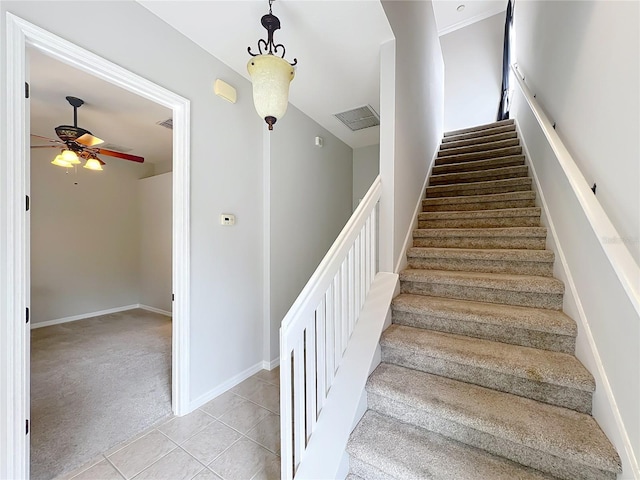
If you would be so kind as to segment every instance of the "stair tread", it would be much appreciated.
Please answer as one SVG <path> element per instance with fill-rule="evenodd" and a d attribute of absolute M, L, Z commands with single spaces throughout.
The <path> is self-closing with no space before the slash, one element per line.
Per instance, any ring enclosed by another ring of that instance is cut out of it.
<path fill-rule="evenodd" d="M 463 140 L 475 139 L 480 138 L 484 138 L 498 134 L 507 133 L 517 133 L 516 126 L 507 124 L 505 125 L 500 125 L 478 131 L 473 131 L 465 133 L 460 133 L 447 136 L 443 136 L 441 143 L 457 142 Z"/>
<path fill-rule="evenodd" d="M 446 418 L 451 421 L 527 447 L 598 469 L 613 472 L 620 472 L 620 460 L 613 447 L 594 419 L 590 415 L 487 388 L 389 364 L 382 363 L 371 375 L 367 385 L 367 390 L 409 405 L 414 409 L 425 410 L 428 414 Z"/>
<path fill-rule="evenodd" d="M 470 153 L 474 152 L 515 146 L 519 146 L 519 139 L 515 138 L 510 139 L 506 139 L 489 142 L 481 142 L 469 145 L 460 146 L 442 149 L 438 150 L 437 156 L 442 157 L 464 153 Z"/>
<path fill-rule="evenodd" d="M 473 301 L 411 294 L 401 294 L 394 298 L 392 305 L 392 310 L 425 315 L 435 315 L 441 318 L 455 320 L 523 328 L 536 331 L 564 335 L 574 336 L 578 333 L 575 321 L 562 312 L 553 310 Z"/>
<path fill-rule="evenodd" d="M 518 165 L 514 166 L 498 166 L 495 168 L 475 170 L 471 170 L 456 172 L 434 173 L 431 176 L 429 182 L 435 181 L 439 182 L 443 181 L 447 181 L 450 183 L 437 183 L 440 184 L 451 184 L 462 183 L 454 181 L 457 180 L 472 179 L 505 175 L 513 175 L 508 178 L 520 178 L 527 175 L 528 169 L 527 165 Z M 473 183 L 471 182 L 463 182 L 466 183 Z"/>
<path fill-rule="evenodd" d="M 452 163 L 459 163 L 464 161 L 468 161 L 485 159 L 516 155 L 522 155 L 522 146 L 517 145 L 515 146 L 503 147 L 475 152 L 465 153 L 461 153 L 453 155 L 438 157 L 436 157 L 434 164 L 437 165 L 442 165 Z"/>
<path fill-rule="evenodd" d="M 432 174 L 437 175 L 443 173 L 451 173 L 471 171 L 477 171 L 494 168 L 498 166 L 512 166 L 525 165 L 525 155 L 509 155 L 511 156 L 497 157 L 488 159 L 467 161 L 458 163 L 449 163 L 441 165 L 434 165 L 432 169 Z"/>
<path fill-rule="evenodd" d="M 405 281 L 437 283 L 464 286 L 469 286 L 511 291 L 559 294 L 564 294 L 564 285 L 562 281 L 551 277 L 497 273 L 472 272 L 414 269 L 409 268 L 400 272 L 400 280 Z"/>
<path fill-rule="evenodd" d="M 546 227 L 485 227 L 481 228 L 445 228 L 423 229 L 414 229 L 413 234 L 414 238 L 427 237 L 447 236 L 466 237 L 502 237 L 506 236 L 515 237 L 526 237 L 530 236 L 541 237 L 546 237 L 547 233 Z"/>
<path fill-rule="evenodd" d="M 447 142 L 442 142 L 440 146 L 440 150 L 444 150 L 461 146 L 475 145 L 485 143 L 490 143 L 496 141 L 508 139 L 513 138 L 517 138 L 517 133 L 514 129 L 512 131 L 483 136 L 475 138 L 464 140 L 451 141 Z"/>
<path fill-rule="evenodd" d="M 536 195 L 532 189 L 528 191 L 522 191 L 494 194 L 474 195 L 451 197 L 441 197 L 427 198 L 423 200 L 423 206 L 432 205 L 464 204 L 469 203 L 494 202 L 516 200 L 530 200 L 535 199 Z"/>
<path fill-rule="evenodd" d="M 511 125 L 515 126 L 513 119 L 506 119 L 508 120 L 503 120 L 475 126 L 466 128 L 449 131 L 444 133 L 444 137 L 448 137 L 466 133 L 482 131 L 483 130 L 489 130 L 496 127 Z"/>
<path fill-rule="evenodd" d="M 467 211 L 469 210 L 459 211 L 431 212 L 421 212 L 417 215 L 419 220 L 439 219 L 483 218 L 504 217 L 527 216 L 540 216 L 541 212 L 541 207 L 517 207 L 515 208 L 494 209 Z"/>
<path fill-rule="evenodd" d="M 460 364 L 488 370 L 536 382 L 540 382 L 590 392 L 595 390 L 594 378 L 574 356 L 567 354 L 464 336 L 399 325 L 391 325 L 383 334 L 381 340 L 382 347 L 399 349 L 445 360 Z"/>
<path fill-rule="evenodd" d="M 390 478 L 406 480 L 477 480 L 481 479 L 502 480 L 551 480 L 555 478 L 541 472 L 528 468 L 478 449 L 411 425 L 403 423 L 372 411 L 367 411 L 351 435 L 347 449 L 349 454 L 385 473 Z"/>
<path fill-rule="evenodd" d="M 449 190 L 481 188 L 488 188 L 506 185 L 510 186 L 515 185 L 529 185 L 533 182 L 530 177 L 519 177 L 515 178 L 487 181 L 475 182 L 471 182 L 463 184 L 451 184 L 427 186 L 427 190 Z"/>
<path fill-rule="evenodd" d="M 554 253 L 549 250 L 500 249 L 460 248 L 454 249 L 443 247 L 410 247 L 407 252 L 407 257 L 420 258 L 449 258 L 475 260 L 493 260 L 516 261 L 539 262 L 554 262 Z"/>

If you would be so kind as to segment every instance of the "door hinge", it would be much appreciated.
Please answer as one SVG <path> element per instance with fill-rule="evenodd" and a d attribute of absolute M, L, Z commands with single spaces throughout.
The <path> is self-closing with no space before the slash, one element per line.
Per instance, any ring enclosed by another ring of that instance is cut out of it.
<path fill-rule="evenodd" d="M 26 81 L 25 83 L 25 98 L 29 99 L 30 97 L 30 86 Z"/>
<path fill-rule="evenodd" d="M 175 301 L 175 294 L 172 294 L 172 301 Z"/>
<path fill-rule="evenodd" d="M 29 211 L 30 209 L 30 199 L 29 195 L 26 195 L 26 211 Z"/>
<path fill-rule="evenodd" d="M 28 306 L 26 309 L 26 323 L 29 323 L 30 317 L 30 311 Z"/>
<path fill-rule="evenodd" d="M 26 435 L 30 434 L 29 433 L 29 421 L 27 418 L 26 423 Z"/>

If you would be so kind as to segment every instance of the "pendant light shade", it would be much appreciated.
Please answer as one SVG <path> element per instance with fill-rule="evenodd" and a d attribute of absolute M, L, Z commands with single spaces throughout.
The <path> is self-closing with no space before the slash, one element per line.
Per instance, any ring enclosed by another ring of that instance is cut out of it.
<path fill-rule="evenodd" d="M 253 85 L 253 97 L 256 110 L 260 117 L 264 119 L 269 126 L 269 130 L 273 130 L 273 124 L 286 113 L 288 102 L 289 85 L 295 75 L 294 67 L 284 59 L 273 55 L 266 54 L 256 56 L 250 59 L 247 66 Z"/>
<path fill-rule="evenodd" d="M 273 125 L 285 114 L 288 104 L 289 85 L 295 75 L 294 67 L 297 63 L 297 59 L 290 63 L 284 59 L 286 49 L 283 44 L 276 44 L 274 40 L 274 32 L 281 28 L 280 20 L 272 13 L 272 6 L 273 0 L 269 0 L 269 12 L 261 18 L 261 23 L 267 32 L 267 39 L 258 39 L 258 53 L 253 53 L 250 46 L 248 52 L 252 57 L 249 61 L 247 67 L 252 80 L 254 104 L 259 116 L 263 118 L 268 125 L 269 130 L 273 130 Z"/>
<path fill-rule="evenodd" d="M 64 160 L 61 154 L 58 154 L 51 163 L 54 165 L 59 166 L 65 168 L 72 168 L 73 166 L 72 164 L 67 161 Z"/>
<path fill-rule="evenodd" d="M 103 170 L 101 162 L 98 159 L 94 158 L 88 158 L 84 166 L 84 168 L 97 171 L 101 171 Z"/>
<path fill-rule="evenodd" d="M 61 156 L 63 160 L 70 164 L 80 164 L 81 162 L 78 156 L 74 151 L 67 149 L 62 151 Z"/>

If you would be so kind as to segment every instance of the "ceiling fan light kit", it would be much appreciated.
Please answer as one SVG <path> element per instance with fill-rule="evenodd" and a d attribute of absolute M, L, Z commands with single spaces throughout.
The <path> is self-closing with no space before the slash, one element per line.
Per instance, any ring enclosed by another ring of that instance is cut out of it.
<path fill-rule="evenodd" d="M 77 126 L 77 109 L 85 103 L 83 100 L 76 97 L 68 96 L 65 98 L 74 109 L 74 125 L 61 125 L 55 128 L 56 134 L 60 140 L 55 140 L 31 134 L 34 137 L 39 138 L 53 143 L 49 145 L 32 145 L 32 148 L 62 147 L 61 153 L 55 157 L 51 164 L 65 168 L 69 168 L 82 163 L 81 159 L 86 161 L 84 167 L 90 170 L 99 171 L 103 171 L 102 166 L 106 164 L 96 156 L 99 154 L 110 156 L 140 163 L 144 163 L 144 158 L 139 156 L 96 147 L 105 142 L 87 130 Z"/>
<path fill-rule="evenodd" d="M 261 24 L 267 31 L 267 40 L 258 39 L 258 53 L 253 53 L 250 46 L 247 51 L 252 57 L 248 63 L 247 68 L 252 80 L 254 105 L 258 114 L 268 125 L 269 130 L 273 130 L 273 126 L 287 111 L 289 86 L 295 75 L 294 67 L 297 63 L 297 59 L 290 63 L 284 59 L 286 50 L 283 44 L 275 44 L 273 37 L 276 30 L 280 29 L 280 19 L 271 13 L 273 0 L 269 0 L 269 13 L 262 17 Z"/>

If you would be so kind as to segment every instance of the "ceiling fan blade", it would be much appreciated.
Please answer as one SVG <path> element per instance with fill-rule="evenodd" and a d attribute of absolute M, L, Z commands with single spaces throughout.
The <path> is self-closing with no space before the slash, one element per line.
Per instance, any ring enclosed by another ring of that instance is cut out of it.
<path fill-rule="evenodd" d="M 60 146 L 58 145 L 31 145 L 30 148 L 60 148 Z"/>
<path fill-rule="evenodd" d="M 144 158 L 139 156 L 129 154 L 115 151 L 111 150 L 97 148 L 97 153 L 100 154 L 114 157 L 123 159 L 140 163 L 144 163 Z"/>
<path fill-rule="evenodd" d="M 51 139 L 51 138 L 38 135 L 34 134 L 30 134 L 30 136 L 36 138 L 48 141 L 49 142 L 61 144 L 62 143 L 60 140 L 56 139 Z"/>
<path fill-rule="evenodd" d="M 75 139 L 76 142 L 82 145 L 89 147 L 91 147 L 104 143 L 104 140 L 100 139 L 101 138 L 96 137 L 89 133 L 86 133 L 81 136 Z"/>

